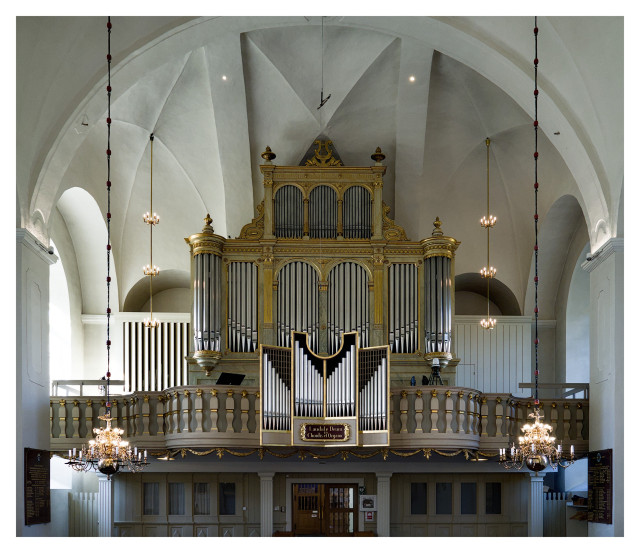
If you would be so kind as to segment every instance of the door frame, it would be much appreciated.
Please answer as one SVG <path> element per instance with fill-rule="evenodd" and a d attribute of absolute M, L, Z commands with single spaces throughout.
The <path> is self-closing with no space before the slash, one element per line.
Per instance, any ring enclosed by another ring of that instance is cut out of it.
<path fill-rule="evenodd" d="M 309 478 L 299 478 L 294 476 L 285 478 L 286 510 L 286 531 L 291 532 L 293 527 L 293 506 L 292 502 L 293 490 L 293 484 L 306 483 L 329 484 L 353 484 L 359 487 L 364 486 L 364 477 L 355 474 L 353 478 L 345 477 L 329 478 L 325 477 Z M 364 512 L 360 511 L 358 503 L 357 507 L 358 517 L 358 530 L 362 531 L 364 527 Z"/>

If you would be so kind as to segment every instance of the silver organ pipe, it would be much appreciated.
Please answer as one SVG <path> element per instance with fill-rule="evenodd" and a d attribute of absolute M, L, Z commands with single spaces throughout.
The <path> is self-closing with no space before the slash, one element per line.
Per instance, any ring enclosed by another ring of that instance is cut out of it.
<path fill-rule="evenodd" d="M 281 268 L 278 274 L 277 312 L 276 316 L 277 342 L 279 346 L 287 347 L 291 346 L 291 331 L 305 332 L 309 333 L 309 346 L 314 352 L 317 348 L 319 327 L 318 294 L 318 276 L 316 270 L 308 263 L 296 261 L 288 264 Z"/>
<path fill-rule="evenodd" d="M 359 394 L 358 398 L 359 404 L 359 427 L 361 431 L 387 430 L 388 369 L 387 347 L 380 348 L 368 348 L 359 352 Z"/>
<path fill-rule="evenodd" d="M 221 316 L 222 300 L 220 290 L 221 268 L 221 260 L 219 256 L 211 253 L 201 253 L 194 256 L 194 297 L 193 312 L 195 351 L 221 351 Z"/>
<path fill-rule="evenodd" d="M 451 301 L 451 259 L 443 256 L 433 256 L 425 259 L 425 342 L 426 353 L 434 352 L 451 353 L 451 345 L 452 306 Z"/>
<path fill-rule="evenodd" d="M 418 348 L 418 317 L 417 300 L 418 296 L 417 281 L 417 267 L 413 264 L 399 263 L 390 265 L 389 272 L 389 342 L 392 353 L 412 353 Z"/>
<path fill-rule="evenodd" d="M 235 352 L 251 352 L 257 350 L 258 340 L 258 324 L 257 301 L 258 270 L 256 264 L 249 262 L 231 262 L 228 266 L 228 323 L 229 350 Z"/>
<path fill-rule="evenodd" d="M 290 411 L 291 399 L 291 368 L 290 364 L 291 352 L 285 349 L 263 346 L 261 362 L 263 410 L 262 415 L 262 426 L 264 430 L 290 430 L 291 415 Z"/>
<path fill-rule="evenodd" d="M 309 234 L 310 238 L 336 238 L 337 234 L 337 196 L 335 190 L 329 186 L 321 185 L 311 190 L 309 197 Z"/>
<path fill-rule="evenodd" d="M 372 205 L 372 199 L 371 195 L 367 189 L 361 186 L 351 186 L 344 192 L 343 213 L 343 234 L 345 238 L 358 238 L 367 239 L 371 237 Z"/>
<path fill-rule="evenodd" d="M 369 308 L 368 277 L 365 269 L 357 263 L 345 262 L 335 266 L 329 274 L 327 324 L 329 333 L 328 340 L 328 348 L 331 355 L 339 350 L 342 334 L 346 332 L 358 331 L 360 335 L 360 343 L 361 347 L 367 347 L 369 342 Z"/>
<path fill-rule="evenodd" d="M 285 185 L 278 189 L 275 194 L 274 201 L 274 233 L 277 238 L 302 238 L 303 234 L 304 207 L 302 193 L 298 187 L 291 185 Z"/>

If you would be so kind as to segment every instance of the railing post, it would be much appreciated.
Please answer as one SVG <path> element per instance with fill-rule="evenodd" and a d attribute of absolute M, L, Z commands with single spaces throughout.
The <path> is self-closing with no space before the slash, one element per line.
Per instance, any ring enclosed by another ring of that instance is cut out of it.
<path fill-rule="evenodd" d="M 60 399 L 59 402 L 58 413 L 60 429 L 60 438 L 67 438 L 66 427 L 66 402 L 64 399 Z"/>
<path fill-rule="evenodd" d="M 234 410 L 235 404 L 233 396 L 233 390 L 228 390 L 227 393 L 226 406 L 225 404 L 226 410 L 226 421 L 227 425 L 226 432 L 231 433 L 235 432 L 233 426 Z"/>
<path fill-rule="evenodd" d="M 150 421 L 149 419 L 150 415 L 150 408 L 149 401 L 150 397 L 148 394 L 143 396 L 143 402 L 141 407 L 142 415 L 142 434 L 147 436 L 150 435 L 150 431 L 149 427 Z"/>
<path fill-rule="evenodd" d="M 165 406 L 166 396 L 160 395 L 158 398 L 156 405 L 156 412 L 157 430 L 156 435 L 165 435 L 165 428 L 164 424 L 165 418 Z"/>
<path fill-rule="evenodd" d="M 202 399 L 203 392 L 201 389 L 197 389 L 196 391 L 195 408 L 194 406 L 195 412 L 196 427 L 195 432 L 203 432 L 203 397 Z"/>
<path fill-rule="evenodd" d="M 210 432 L 218 432 L 218 404 L 219 404 L 217 395 L 218 391 L 215 389 L 211 389 L 210 411 L 211 413 L 211 425 Z"/>
<path fill-rule="evenodd" d="M 468 395 L 468 401 L 466 406 L 466 410 L 467 424 L 466 433 L 474 434 L 474 429 L 473 406 L 473 393 L 470 392 Z"/>
<path fill-rule="evenodd" d="M 487 398 L 483 396 L 481 399 L 481 419 L 480 421 L 481 425 L 480 432 L 482 436 L 488 436 L 487 430 L 488 420 L 488 411 Z"/>
<path fill-rule="evenodd" d="M 465 409 L 464 392 L 460 391 L 458 393 L 458 403 L 457 426 L 457 433 L 462 433 L 464 429 Z M 466 432 L 468 434 L 468 427 Z"/>
<path fill-rule="evenodd" d="M 437 397 L 437 390 L 433 389 L 431 393 L 432 396 L 430 409 L 431 413 L 431 424 L 430 433 L 438 433 L 437 423 L 439 412 L 439 401 Z"/>
<path fill-rule="evenodd" d="M 564 407 L 564 413 L 563 420 L 564 418 L 563 427 L 563 434 L 562 438 L 566 440 L 570 440 L 570 430 L 571 414 L 569 404 L 565 402 Z"/>
<path fill-rule="evenodd" d="M 190 394 L 189 390 L 185 390 L 183 395 L 182 404 L 182 420 L 184 424 L 184 431 L 188 433 L 191 432 L 190 421 Z"/>
<path fill-rule="evenodd" d="M 173 425 L 172 432 L 175 433 L 181 433 L 180 420 L 180 404 L 179 393 L 176 389 L 173 396 L 171 413 Z"/>
<path fill-rule="evenodd" d="M 260 430 L 261 426 L 260 424 L 261 406 L 261 402 L 260 393 L 258 390 L 255 395 L 255 409 L 256 429 L 256 433 L 260 434 Z"/>
<path fill-rule="evenodd" d="M 407 393 L 406 389 L 401 391 L 400 410 L 400 414 L 401 426 L 400 433 L 407 433 L 407 418 L 408 406 Z"/>
<path fill-rule="evenodd" d="M 73 431 L 72 436 L 75 438 L 79 437 L 79 401 L 76 399 L 73 400 L 72 415 L 72 427 Z"/>
<path fill-rule="evenodd" d="M 474 397 L 474 419 L 475 417 L 474 426 L 474 430 L 475 430 L 474 434 L 480 434 L 480 397 L 477 393 Z"/>
<path fill-rule="evenodd" d="M 502 398 L 497 396 L 496 401 L 496 437 L 503 437 L 503 428 L 502 428 L 504 421 L 504 408 L 502 404 Z"/>
<path fill-rule="evenodd" d="M 418 389 L 416 392 L 415 409 L 415 418 L 416 424 L 415 433 L 423 433 L 422 425 L 423 417 L 423 409 L 424 401 L 422 397 L 422 390 Z"/>
<path fill-rule="evenodd" d="M 453 433 L 452 426 L 453 401 L 451 398 L 451 391 L 447 390 L 445 394 L 446 395 L 445 404 L 445 433 Z"/>
<path fill-rule="evenodd" d="M 578 403 L 576 411 L 576 440 L 583 440 L 583 433 L 584 423 L 583 425 L 584 417 L 584 412 L 582 403 Z"/>
<path fill-rule="evenodd" d="M 241 408 L 241 433 L 248 433 L 249 405 L 248 392 L 244 389 L 241 394 L 240 406 Z"/>

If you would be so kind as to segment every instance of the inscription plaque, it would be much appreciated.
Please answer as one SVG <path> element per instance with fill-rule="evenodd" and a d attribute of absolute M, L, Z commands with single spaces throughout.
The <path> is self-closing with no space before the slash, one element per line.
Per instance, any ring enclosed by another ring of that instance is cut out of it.
<path fill-rule="evenodd" d="M 608 449 L 597 451 L 589 452 L 588 457 L 588 521 L 598 523 L 612 524 L 612 509 L 613 505 L 612 500 L 612 449 Z"/>
<path fill-rule="evenodd" d="M 348 441 L 350 434 L 350 425 L 343 423 L 336 424 L 310 423 L 301 424 L 300 431 L 300 436 L 303 441 Z"/>
<path fill-rule="evenodd" d="M 24 480 L 25 524 L 28 525 L 48 523 L 51 522 L 50 481 L 50 460 L 49 451 L 29 448 L 24 448 Z"/>

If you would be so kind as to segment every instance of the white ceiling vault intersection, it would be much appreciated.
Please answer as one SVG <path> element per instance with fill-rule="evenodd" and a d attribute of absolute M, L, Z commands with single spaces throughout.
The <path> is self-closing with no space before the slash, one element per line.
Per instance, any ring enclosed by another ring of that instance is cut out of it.
<path fill-rule="evenodd" d="M 188 287 L 189 255 L 182 238 L 200 230 L 205 213 L 211 213 L 216 233 L 236 237 L 262 198 L 261 153 L 268 144 L 277 155 L 275 164 L 296 165 L 318 135 L 330 136 L 346 165 L 368 165 L 377 145 L 386 153 L 385 201 L 412 241 L 429 235 L 436 215 L 444 221 L 444 231 L 462 241 L 455 264 L 458 274 L 476 272 L 485 261 L 478 221 L 485 209 L 486 162 L 485 137 L 492 138 L 492 212 L 499 217 L 492 239 L 499 280 L 514 293 L 521 310 L 525 308 L 533 242 L 533 69 L 533 18 L 326 17 L 322 50 L 320 17 L 113 18 L 112 189 L 113 239 L 120 307 L 142 277 L 140 268 L 148 254 L 148 241 L 141 215 L 148 209 L 149 133 L 154 132 L 154 208 L 162 217 L 154 235 L 154 261 L 168 274 L 166 286 Z M 17 222 L 47 241 L 52 217 L 59 213 L 69 229 L 77 228 L 82 217 L 74 213 L 72 188 L 81 188 L 94 198 L 104 218 L 105 209 L 105 18 L 20 18 L 17 23 L 17 89 L 18 93 Z M 576 198 L 570 216 L 554 219 L 556 250 L 562 252 L 583 226 L 594 250 L 616 233 L 623 174 L 622 94 L 623 70 L 622 18 L 541 18 L 540 26 L 540 213 L 543 220 L 556 201 L 566 196 Z M 332 98 L 318 111 L 324 54 L 324 95 Z"/>

